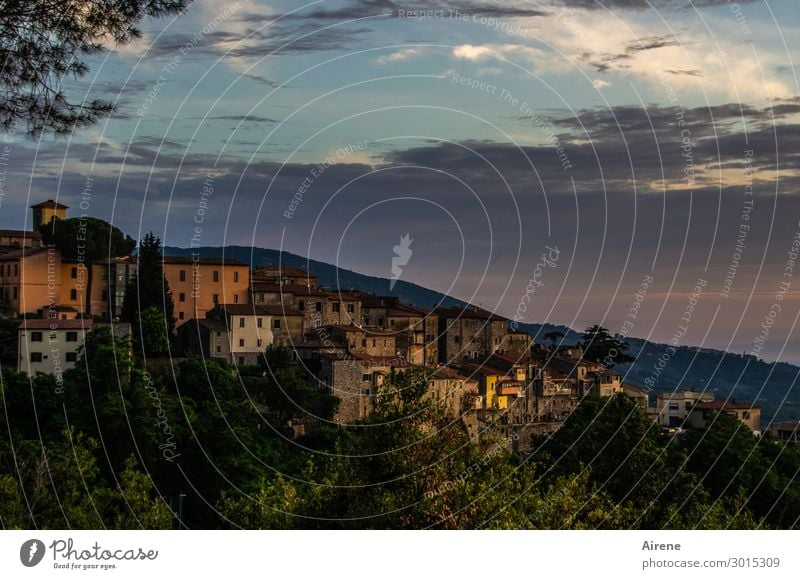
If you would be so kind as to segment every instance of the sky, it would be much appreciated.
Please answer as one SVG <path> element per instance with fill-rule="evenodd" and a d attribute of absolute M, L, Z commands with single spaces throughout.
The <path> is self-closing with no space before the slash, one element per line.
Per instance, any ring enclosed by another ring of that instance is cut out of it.
<path fill-rule="evenodd" d="M 88 75 L 64 82 L 76 99 L 108 99 L 118 106 L 110 117 L 65 137 L 4 135 L 13 145 L 0 196 L 0 228 L 30 227 L 29 204 L 53 197 L 81 212 L 105 218 L 136 238 L 153 229 L 169 245 L 246 245 L 282 249 L 371 275 L 390 277 L 395 245 L 408 233 L 412 253 L 399 278 L 442 291 L 521 321 L 563 324 L 579 329 L 595 323 L 631 336 L 756 354 L 767 359 L 800 362 L 800 265 L 793 260 L 800 241 L 800 90 L 795 70 L 800 22 L 795 0 L 544 0 L 537 2 L 394 2 L 390 0 L 287 2 L 197 0 L 182 14 L 142 23 L 143 37 L 90 58 Z"/>

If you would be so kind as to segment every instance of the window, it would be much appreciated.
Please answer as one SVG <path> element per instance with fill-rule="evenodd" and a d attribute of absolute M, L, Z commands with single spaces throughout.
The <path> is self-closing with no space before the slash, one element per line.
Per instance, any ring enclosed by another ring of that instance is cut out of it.
<path fill-rule="evenodd" d="M 367 345 L 367 341 L 366 339 L 362 339 L 362 347 L 366 347 Z"/>
<path fill-rule="evenodd" d="M 221 337 L 221 332 L 217 331 L 219 332 L 216 332 L 216 337 L 219 338 Z"/>
<path fill-rule="evenodd" d="M 179 273 L 179 281 L 184 282 L 186 281 L 186 271 L 184 270 L 180 270 Z"/>
<path fill-rule="evenodd" d="M 257 342 L 257 347 L 259 347 L 259 349 L 262 345 L 262 339 L 258 339 Z"/>
<path fill-rule="evenodd" d="M 239 297 L 238 295 L 234 295 L 234 303 L 237 304 L 239 303 Z"/>
<path fill-rule="evenodd" d="M 240 339 L 239 341 L 239 345 L 240 347 L 244 347 L 245 344 L 245 340 L 244 339 Z"/>
<path fill-rule="evenodd" d="M 336 313 L 340 312 L 340 303 L 338 302 L 334 302 L 332 305 L 332 311 Z"/>
<path fill-rule="evenodd" d="M 180 320 L 184 320 L 185 315 L 184 312 L 180 311 L 178 315 L 179 319 Z"/>
<path fill-rule="evenodd" d="M 244 328 L 245 326 L 245 319 L 244 317 L 240 317 L 239 320 L 239 326 L 240 328 Z"/>
<path fill-rule="evenodd" d="M 319 301 L 315 303 L 315 310 L 318 311 L 318 312 L 322 310 L 322 302 L 319 302 Z"/>
<path fill-rule="evenodd" d="M 454 342 L 455 344 L 459 344 L 460 342 L 460 336 L 455 336 L 454 338 Z"/>
<path fill-rule="evenodd" d="M 74 331 L 71 331 L 66 333 L 66 341 L 69 342 L 77 342 L 78 340 L 78 333 Z"/>
<path fill-rule="evenodd" d="M 257 326 L 258 328 L 262 328 L 263 326 L 263 319 L 259 317 L 258 319 L 257 317 Z"/>
<path fill-rule="evenodd" d="M 71 269 L 71 273 L 70 274 L 72 279 L 77 279 L 77 269 L 76 267 L 72 267 Z"/>
<path fill-rule="evenodd" d="M 218 304 L 219 300 L 218 294 L 214 294 L 213 293 L 212 300 L 215 305 Z"/>
<path fill-rule="evenodd" d="M 186 300 L 186 294 L 182 292 L 180 293 L 179 294 L 179 301 L 181 302 L 185 302 Z"/>
<path fill-rule="evenodd" d="M 18 289 L 15 285 L 13 288 L 13 298 L 15 301 L 18 297 Z"/>
<path fill-rule="evenodd" d="M 73 301 L 77 301 L 77 290 L 75 289 L 71 289 L 70 292 L 70 300 Z"/>
<path fill-rule="evenodd" d="M 42 332 L 32 332 L 31 335 L 31 342 L 42 342 L 43 340 L 43 336 Z"/>
<path fill-rule="evenodd" d="M 75 352 L 67 352 L 65 358 L 66 362 L 77 362 L 77 353 Z"/>
<path fill-rule="evenodd" d="M 743 414 L 742 419 L 745 420 L 750 420 L 750 412 L 748 411 L 744 411 Z"/>
<path fill-rule="evenodd" d="M 280 329 L 281 327 L 281 321 L 280 319 L 277 319 L 273 320 L 273 328 L 276 329 Z"/>
<path fill-rule="evenodd" d="M 218 282 L 219 280 L 219 271 L 215 270 L 214 272 L 213 270 L 213 282 Z"/>
<path fill-rule="evenodd" d="M 379 327 L 383 327 L 384 325 L 384 318 L 378 318 L 378 325 Z"/>
<path fill-rule="evenodd" d="M 351 303 L 349 304 L 347 304 L 347 312 L 350 313 L 354 313 L 355 307 L 355 305 Z"/>
<path fill-rule="evenodd" d="M 305 303 L 304 301 L 300 301 L 299 303 L 298 301 L 298 307 L 299 311 L 305 311 Z"/>
<path fill-rule="evenodd" d="M 104 290 L 101 290 L 101 301 L 107 302 L 108 300 L 108 292 L 106 289 L 102 289 Z"/>
<path fill-rule="evenodd" d="M 216 346 L 216 351 L 217 353 L 221 353 L 221 346 L 219 345 Z"/>
<path fill-rule="evenodd" d="M 14 264 L 14 275 L 16 278 L 19 274 L 19 268 L 18 264 Z"/>
<path fill-rule="evenodd" d="M 32 352 L 30 356 L 30 362 L 33 363 L 42 362 L 42 353 L 40 352 Z"/>
<path fill-rule="evenodd" d="M 366 373 L 362 375 L 362 381 L 370 381 L 371 379 L 371 374 L 367 373 Z"/>
<path fill-rule="evenodd" d="M 101 280 L 106 281 L 108 280 L 108 269 L 105 267 L 104 266 L 101 270 Z"/>
<path fill-rule="evenodd" d="M 377 340 L 373 338 L 372 342 L 372 346 L 375 347 L 376 347 L 377 343 Z"/>
<path fill-rule="evenodd" d="M 234 283 L 238 283 L 239 281 L 239 273 L 238 271 L 234 271 L 233 275 L 233 279 Z"/>
<path fill-rule="evenodd" d="M 669 410 L 672 411 L 678 411 L 679 409 L 679 404 L 677 403 L 669 403 Z"/>

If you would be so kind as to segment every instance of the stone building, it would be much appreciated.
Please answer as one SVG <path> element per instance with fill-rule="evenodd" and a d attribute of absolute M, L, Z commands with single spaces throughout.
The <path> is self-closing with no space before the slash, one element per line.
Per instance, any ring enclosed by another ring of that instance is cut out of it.
<path fill-rule="evenodd" d="M 477 307 L 469 307 L 461 308 L 457 307 L 445 308 L 435 308 L 434 312 L 438 317 L 438 350 L 439 362 L 446 365 L 466 359 L 483 358 L 501 349 L 508 332 L 508 319 Z"/>

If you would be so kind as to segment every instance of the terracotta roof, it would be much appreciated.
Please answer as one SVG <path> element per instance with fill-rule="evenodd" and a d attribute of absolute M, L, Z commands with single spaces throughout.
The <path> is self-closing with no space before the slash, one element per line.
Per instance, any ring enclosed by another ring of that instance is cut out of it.
<path fill-rule="evenodd" d="M 625 383 L 622 384 L 623 390 L 627 390 L 633 392 L 641 394 L 648 394 L 648 391 L 644 389 L 631 384 Z"/>
<path fill-rule="evenodd" d="M 475 306 L 464 307 L 466 308 L 456 307 L 452 307 L 448 308 L 438 307 L 434 309 L 433 313 L 441 316 L 447 318 L 478 319 L 496 321 L 509 321 L 507 318 Z"/>
<path fill-rule="evenodd" d="M 68 206 L 50 199 L 33 205 L 29 208 L 50 207 L 55 207 L 61 209 L 68 209 Z"/>
<path fill-rule="evenodd" d="M 13 251 L 0 255 L 0 260 L 5 261 L 10 261 L 22 259 L 26 257 L 39 254 L 48 251 L 48 248 L 44 247 L 40 247 L 38 248 L 26 248 Z"/>
<path fill-rule="evenodd" d="M 714 400 L 716 401 L 702 402 L 697 403 L 691 408 L 695 409 L 706 410 L 717 410 L 717 411 L 730 409 L 731 410 L 743 410 L 760 409 L 760 406 L 756 404 L 748 402 L 738 402 L 734 401 Z"/>
<path fill-rule="evenodd" d="M 321 352 L 320 357 L 344 363 L 351 363 L 355 362 L 359 363 L 363 366 L 369 366 L 400 367 L 404 368 L 412 366 L 404 358 L 396 356 L 374 356 L 366 354 L 348 352 L 350 353 L 329 353 Z"/>
<path fill-rule="evenodd" d="M 251 316 L 302 316 L 303 314 L 297 311 L 289 310 L 280 304 L 269 305 L 241 304 L 218 304 L 215 310 L 224 310 L 228 315 Z"/>
<path fill-rule="evenodd" d="M 463 375 L 454 369 L 443 366 L 439 366 L 427 376 L 430 379 L 453 379 L 467 381 L 475 381 L 474 379 Z"/>
<path fill-rule="evenodd" d="M 293 267 L 269 266 L 260 266 L 256 268 L 254 273 L 261 274 L 267 272 L 271 275 L 276 275 L 280 274 L 281 277 L 317 277 L 310 274 L 306 271 L 302 269 Z"/>
<path fill-rule="evenodd" d="M 164 264 L 182 264 L 191 265 L 194 263 L 198 263 L 201 265 L 214 265 L 238 267 L 248 267 L 248 264 L 236 259 L 228 258 L 201 257 L 185 256 L 163 256 L 162 260 Z M 133 263 L 137 263 L 137 256 L 134 256 L 130 259 Z"/>
<path fill-rule="evenodd" d="M 777 427 L 777 430 L 781 432 L 796 432 L 800 433 L 800 422 L 795 423 L 784 423 Z"/>
<path fill-rule="evenodd" d="M 5 229 L 0 229 L 0 236 L 5 237 L 19 237 L 37 239 L 41 239 L 41 233 L 34 231 L 19 230 Z"/>
<path fill-rule="evenodd" d="M 66 330 L 81 329 L 90 330 L 92 326 L 92 319 L 76 319 L 72 320 L 52 319 L 26 319 L 21 322 L 18 327 L 19 330 Z"/>

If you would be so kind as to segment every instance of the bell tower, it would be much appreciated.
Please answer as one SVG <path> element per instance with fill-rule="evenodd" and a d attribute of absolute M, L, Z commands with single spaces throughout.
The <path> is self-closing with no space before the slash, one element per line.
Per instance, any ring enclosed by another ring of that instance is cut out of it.
<path fill-rule="evenodd" d="M 48 200 L 31 206 L 33 214 L 33 230 L 36 231 L 43 225 L 48 224 L 53 217 L 59 219 L 66 219 L 68 206 L 57 202 L 49 198 Z"/>

